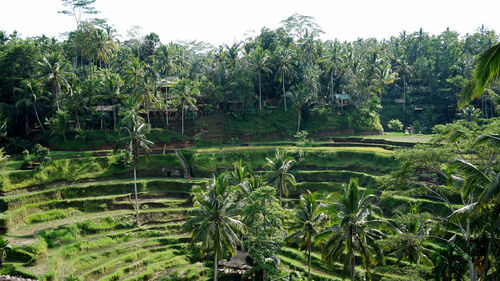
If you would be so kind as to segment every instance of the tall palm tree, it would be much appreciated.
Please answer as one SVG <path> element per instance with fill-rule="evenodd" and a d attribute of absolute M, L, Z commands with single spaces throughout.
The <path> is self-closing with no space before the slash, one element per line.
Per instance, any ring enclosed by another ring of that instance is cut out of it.
<path fill-rule="evenodd" d="M 80 112 L 88 105 L 90 98 L 86 95 L 85 95 L 79 87 L 74 87 L 69 90 L 69 94 L 67 96 L 65 100 L 66 100 L 68 108 L 75 113 L 76 121 L 76 129 L 80 129 L 79 111 Z"/>
<path fill-rule="evenodd" d="M 21 93 L 25 96 L 17 102 L 16 106 L 23 104 L 26 108 L 32 105 L 36 118 L 41 130 L 44 132 L 45 130 L 40 120 L 36 105 L 36 102 L 40 99 L 47 99 L 47 97 L 42 95 L 44 91 L 40 81 L 32 79 L 30 80 L 24 80 L 22 83 L 22 88 L 16 88 L 13 90 Z M 26 121 L 27 123 L 27 116 Z"/>
<path fill-rule="evenodd" d="M 285 111 L 287 111 L 286 95 L 285 82 L 285 77 L 290 75 L 292 70 L 292 55 L 289 49 L 287 48 L 280 48 L 277 53 L 278 53 L 279 64 L 278 67 L 276 75 L 277 75 L 278 79 L 282 84 L 284 107 Z"/>
<path fill-rule="evenodd" d="M 237 245 L 241 243 L 239 235 L 245 231 L 245 226 L 240 220 L 239 212 L 240 210 L 239 205 L 235 200 L 235 194 L 234 190 L 229 183 L 229 178 L 225 173 L 211 179 L 208 189 L 205 191 L 200 188 L 194 190 L 194 208 L 187 212 L 187 221 L 183 226 L 191 231 L 191 243 L 202 242 L 202 249 L 208 251 L 214 251 L 214 280 L 218 281 L 218 258 L 222 256 L 227 249 L 233 256 L 235 254 Z"/>
<path fill-rule="evenodd" d="M 269 54 L 268 52 L 263 50 L 261 46 L 260 45 L 255 48 L 251 54 L 250 63 L 251 66 L 256 70 L 258 75 L 259 95 L 259 110 L 263 109 L 262 108 L 262 101 L 261 80 L 261 76 L 262 72 L 268 73 L 272 71 L 269 67 Z"/>
<path fill-rule="evenodd" d="M 200 93 L 196 82 L 184 78 L 175 83 L 175 86 L 173 90 L 176 95 L 177 102 L 181 107 L 181 117 L 182 127 L 181 131 L 184 135 L 184 121 L 185 111 L 186 107 L 192 109 L 197 110 L 196 103 L 196 96 Z"/>
<path fill-rule="evenodd" d="M 171 45 L 162 45 L 155 51 L 156 57 L 156 68 L 159 74 L 164 77 L 163 79 L 165 90 L 165 113 L 166 127 L 168 127 L 169 123 L 168 114 L 168 90 L 170 85 L 169 82 L 170 81 L 169 76 L 177 72 L 181 68 L 175 63 L 177 54 L 176 49 Z"/>
<path fill-rule="evenodd" d="M 55 52 L 50 54 L 43 57 L 41 62 L 39 62 L 40 67 L 40 71 L 41 81 L 50 86 L 53 97 L 54 97 L 57 110 L 61 109 L 60 108 L 59 99 L 59 94 L 62 87 L 69 87 L 69 77 L 73 75 L 71 68 L 64 56 L 57 52 Z"/>
<path fill-rule="evenodd" d="M 114 73 L 109 72 L 106 76 L 103 85 L 103 92 L 110 98 L 113 108 L 113 130 L 116 130 L 116 120 L 117 122 L 116 113 L 116 108 L 122 96 L 120 91 L 123 83 L 119 75 Z"/>
<path fill-rule="evenodd" d="M 295 213 L 295 220 L 288 230 L 293 232 L 286 238 L 290 241 L 299 241 L 299 248 L 306 248 L 308 252 L 308 279 L 311 280 L 311 255 L 312 243 L 315 237 L 319 232 L 319 228 L 327 221 L 327 217 L 324 213 L 320 212 L 321 204 L 316 198 L 317 196 L 316 192 L 312 193 L 307 189 L 307 193 L 302 194 L 300 197 L 300 205 Z"/>
<path fill-rule="evenodd" d="M 344 266 L 343 271 L 343 275 L 350 273 L 351 280 L 354 281 L 355 271 L 355 257 L 356 253 L 360 255 L 364 264 L 368 279 L 371 280 L 370 268 L 374 253 L 379 251 L 378 247 L 373 241 L 383 238 L 383 233 L 376 229 L 370 226 L 381 221 L 370 218 L 373 211 L 377 209 L 371 202 L 377 197 L 374 195 L 365 195 L 360 192 L 357 180 L 351 179 L 349 184 L 345 188 L 343 196 L 333 194 L 333 203 L 327 207 L 329 211 L 338 216 L 338 224 L 328 227 L 317 236 L 318 241 L 326 239 L 326 243 L 323 246 L 322 257 L 327 262 L 332 262 L 341 259 Z"/>
<path fill-rule="evenodd" d="M 126 112 L 124 117 L 121 122 L 121 133 L 123 132 L 126 134 L 122 140 L 127 141 L 127 149 L 133 157 L 133 163 L 134 167 L 133 171 L 134 177 L 134 189 L 136 205 L 136 224 L 139 225 L 139 211 L 137 189 L 137 178 L 136 176 L 139 159 L 139 150 L 143 149 L 147 161 L 148 159 L 149 151 L 153 144 L 153 143 L 146 138 L 145 134 L 149 127 L 145 124 L 143 119 L 135 112 L 135 108 Z"/>
<path fill-rule="evenodd" d="M 296 186 L 296 181 L 294 175 L 289 172 L 295 162 L 295 160 L 291 157 L 287 156 L 286 151 L 276 149 L 275 155 L 274 159 L 270 159 L 266 157 L 266 163 L 264 166 L 268 171 L 265 176 L 269 181 L 269 182 L 274 184 L 279 193 L 281 202 L 282 194 L 288 196 L 289 191 L 288 188 L 289 185 Z"/>
<path fill-rule="evenodd" d="M 473 100 L 482 96 L 486 88 L 491 82 L 500 77 L 500 42 L 479 55 L 477 60 L 476 65 L 472 79 L 468 82 L 466 86 L 459 95 L 459 99 L 458 104 L 460 110 L 462 108 Z"/>

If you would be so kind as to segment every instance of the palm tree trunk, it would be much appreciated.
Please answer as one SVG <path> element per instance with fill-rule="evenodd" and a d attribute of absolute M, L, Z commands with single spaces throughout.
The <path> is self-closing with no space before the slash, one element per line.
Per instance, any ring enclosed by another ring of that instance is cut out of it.
<path fill-rule="evenodd" d="M 309 241 L 308 245 L 308 249 L 309 253 L 308 254 L 308 280 L 311 281 L 311 241 Z"/>
<path fill-rule="evenodd" d="M 285 111 L 287 111 L 286 96 L 285 88 L 284 73 L 282 75 L 282 87 L 283 91 L 284 107 Z"/>
<path fill-rule="evenodd" d="M 76 119 L 76 123 L 77 129 L 80 129 L 80 125 L 78 113 L 78 110 L 75 110 Z"/>
<path fill-rule="evenodd" d="M 351 250 L 351 267 L 350 265 L 351 269 L 351 281 L 354 281 L 355 271 L 355 257 L 354 252 L 355 251 Z"/>
<path fill-rule="evenodd" d="M 217 255 L 217 251 L 215 251 L 214 266 L 214 281 L 217 281 L 218 279 L 218 266 Z"/>
<path fill-rule="evenodd" d="M 262 108 L 261 97 L 261 78 L 260 69 L 258 73 L 259 90 L 259 110 L 263 109 Z"/>
<path fill-rule="evenodd" d="M 297 127 L 297 134 L 300 130 L 301 114 L 301 110 L 299 106 L 298 110 L 298 114 Z"/>
<path fill-rule="evenodd" d="M 114 99 L 112 100 L 113 112 L 113 130 L 116 131 L 116 111 Z"/>
<path fill-rule="evenodd" d="M 182 134 L 184 134 L 184 109 L 185 105 L 183 101 L 182 106 L 182 111 L 181 109 L 182 113 L 181 119 L 182 123 L 181 121 L 182 125 Z"/>
<path fill-rule="evenodd" d="M 169 124 L 168 113 L 168 87 L 166 87 L 165 100 L 165 109 L 166 123 L 166 127 L 167 129 Z"/>
<path fill-rule="evenodd" d="M 33 106 L 36 118 L 37 118 L 37 122 L 38 122 L 43 133 L 45 131 L 43 126 L 39 118 L 39 117 L 36 107 L 35 103 L 33 103 Z"/>
<path fill-rule="evenodd" d="M 136 225 L 139 226 L 139 209 L 138 202 L 137 187 L 136 176 L 137 164 L 134 164 L 134 190 L 135 194 L 136 208 Z"/>
<path fill-rule="evenodd" d="M 25 108 L 25 132 L 27 136 L 29 133 L 28 119 L 27 108 Z"/>

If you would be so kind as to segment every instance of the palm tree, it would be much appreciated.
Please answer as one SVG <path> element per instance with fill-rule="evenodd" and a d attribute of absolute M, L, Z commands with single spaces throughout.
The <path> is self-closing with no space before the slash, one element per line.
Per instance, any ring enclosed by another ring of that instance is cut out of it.
<path fill-rule="evenodd" d="M 326 242 L 323 246 L 322 257 L 327 262 L 332 262 L 342 258 L 344 266 L 343 271 L 344 276 L 348 271 L 352 281 L 354 281 L 355 271 L 355 253 L 359 254 L 362 258 L 367 275 L 369 280 L 371 280 L 370 268 L 374 252 L 379 251 L 378 247 L 373 241 L 383 238 L 383 233 L 376 229 L 370 226 L 381 221 L 370 218 L 373 211 L 378 209 L 371 203 L 377 196 L 361 194 L 358 185 L 357 180 L 351 179 L 349 184 L 345 188 L 343 196 L 333 194 L 333 203 L 327 207 L 329 211 L 338 216 L 338 224 L 328 227 L 316 237 L 318 242 L 326 238 Z"/>
<path fill-rule="evenodd" d="M 43 132 L 45 131 L 41 121 L 40 120 L 36 105 L 37 99 L 46 99 L 48 98 L 42 95 L 43 91 L 41 84 L 41 82 L 33 79 L 29 80 L 25 80 L 22 82 L 23 86 L 22 88 L 16 88 L 13 90 L 21 93 L 25 95 L 25 97 L 19 100 L 16 104 L 16 106 L 23 104 L 26 108 L 32 106 L 38 123 L 40 128 Z M 27 117 L 26 115 L 26 123 L 27 121 Z"/>
<path fill-rule="evenodd" d="M 207 251 L 214 250 L 214 280 L 218 281 L 218 257 L 222 257 L 226 249 L 233 255 L 235 254 L 237 245 L 241 243 L 239 236 L 245 231 L 245 226 L 239 219 L 239 205 L 235 200 L 235 195 L 234 190 L 231 186 L 227 175 L 221 174 L 211 180 L 208 189 L 205 191 L 200 188 L 193 190 L 194 199 L 194 208 L 187 211 L 187 221 L 183 226 L 191 231 L 191 243 L 202 242 L 202 249 Z"/>
<path fill-rule="evenodd" d="M 271 72 L 271 69 L 269 67 L 269 61 L 268 63 L 269 56 L 268 52 L 263 50 L 261 46 L 260 45 L 255 48 L 251 54 L 250 65 L 256 70 L 257 70 L 258 75 L 259 93 L 259 110 L 263 109 L 262 108 L 262 104 L 261 99 L 262 101 L 261 86 L 261 76 L 262 72 Z"/>
<path fill-rule="evenodd" d="M 408 260 L 411 264 L 416 263 L 418 264 L 423 263 L 432 266 L 433 264 L 428 256 L 430 253 L 435 254 L 433 250 L 425 246 L 424 243 L 429 237 L 433 222 L 429 219 L 425 220 L 416 212 L 417 207 L 413 205 L 412 211 L 408 214 L 404 215 L 399 212 L 396 217 L 395 221 L 397 234 L 396 239 L 399 243 L 395 250 L 391 254 L 395 256 L 399 261 Z"/>
<path fill-rule="evenodd" d="M 281 202 L 282 194 L 288 196 L 289 191 L 288 189 L 288 185 L 296 186 L 296 181 L 294 175 L 288 172 L 296 161 L 291 157 L 287 156 L 286 151 L 276 149 L 275 155 L 275 159 L 270 159 L 266 157 L 266 163 L 264 166 L 268 171 L 265 176 L 269 181 L 271 183 L 273 183 L 279 192 Z"/>
<path fill-rule="evenodd" d="M 165 90 L 165 109 L 166 127 L 168 127 L 168 121 L 169 123 L 168 114 L 168 89 L 170 85 L 169 82 L 169 75 L 170 75 L 178 71 L 181 68 L 175 63 L 176 57 L 176 49 L 171 46 L 173 45 L 162 45 L 155 51 L 156 55 L 156 67 L 159 74 L 165 77 L 163 79 Z"/>
<path fill-rule="evenodd" d="M 182 129 L 181 131 L 184 135 L 184 116 L 185 108 L 187 107 L 192 109 L 197 110 L 196 103 L 197 102 L 195 96 L 197 96 L 199 93 L 198 87 L 196 82 L 184 78 L 175 83 L 174 92 L 177 96 L 177 101 L 180 106 L 181 104 L 181 109 L 182 113 L 181 117 L 182 123 Z"/>
<path fill-rule="evenodd" d="M 116 130 L 116 108 L 119 101 L 121 97 L 121 93 L 120 91 L 123 83 L 119 75 L 111 72 L 106 75 L 103 85 L 103 91 L 111 100 L 111 101 L 113 108 L 113 130 Z"/>
<path fill-rule="evenodd" d="M 278 64 L 277 75 L 278 79 L 282 84 L 283 97 L 284 103 L 284 108 L 286 112 L 287 110 L 286 96 L 285 81 L 285 77 L 289 75 L 292 69 L 292 56 L 290 50 L 287 48 L 279 48 L 277 54 L 278 52 L 279 66 Z"/>
<path fill-rule="evenodd" d="M 146 138 L 145 133 L 149 128 L 145 124 L 143 119 L 135 112 L 135 108 L 126 112 L 124 117 L 121 122 L 121 131 L 125 132 L 126 134 L 122 140 L 128 141 L 127 149 L 133 157 L 133 163 L 134 167 L 133 171 L 134 175 L 134 189 L 136 205 L 136 224 L 139 225 L 139 211 L 137 191 L 137 180 L 136 176 L 139 158 L 139 150 L 142 148 L 145 154 L 146 160 L 148 160 L 149 152 L 150 148 L 152 147 L 153 143 Z"/>
<path fill-rule="evenodd" d="M 439 250 L 439 254 L 437 257 L 434 268 L 432 270 L 435 280 L 440 281 L 453 281 L 451 280 L 460 281 L 465 280 L 464 276 L 467 266 L 467 262 L 465 258 L 459 249 L 456 245 L 450 242 L 446 246 L 443 250 Z"/>
<path fill-rule="evenodd" d="M 88 104 L 90 99 L 89 97 L 85 95 L 79 87 L 75 87 L 71 89 L 70 88 L 69 94 L 66 98 L 67 105 L 70 110 L 74 111 L 76 119 L 76 129 L 80 129 L 79 111 L 83 110 Z"/>
<path fill-rule="evenodd" d="M 320 212 L 321 204 L 316 200 L 317 194 L 307 190 L 300 198 L 300 205 L 295 213 L 295 220 L 289 228 L 289 231 L 294 231 L 286 238 L 290 241 L 299 241 L 299 250 L 303 247 L 307 249 L 308 253 L 308 279 L 311 280 L 311 254 L 312 242 L 318 233 L 318 228 L 322 226 L 326 221 L 327 217 L 324 213 Z"/>
<path fill-rule="evenodd" d="M 240 162 L 233 163 L 233 171 L 231 171 L 230 176 L 235 185 L 239 185 L 245 182 L 249 176 L 249 173 L 247 168 L 243 165 L 242 160 L 238 161 Z"/>
<path fill-rule="evenodd" d="M 60 108 L 59 101 L 59 97 L 58 95 L 62 87 L 69 87 L 70 85 L 67 79 L 74 74 L 73 73 L 69 64 L 64 57 L 64 56 L 56 52 L 51 54 L 43 57 L 41 62 L 39 62 L 40 68 L 41 81 L 49 85 L 50 85 L 52 94 L 55 100 L 57 110 L 61 109 Z"/>
<path fill-rule="evenodd" d="M 462 108 L 473 100 L 482 96 L 486 88 L 489 84 L 500 76 L 500 42 L 479 55 L 477 60 L 476 65 L 472 79 L 468 82 L 466 86 L 459 95 L 458 106 L 460 110 Z"/>

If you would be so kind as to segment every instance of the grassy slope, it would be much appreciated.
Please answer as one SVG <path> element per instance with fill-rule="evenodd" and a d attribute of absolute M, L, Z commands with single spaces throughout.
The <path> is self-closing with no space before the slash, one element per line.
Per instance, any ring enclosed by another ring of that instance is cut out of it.
<path fill-rule="evenodd" d="M 144 225 L 141 229 L 133 228 L 134 211 L 132 202 L 122 199 L 131 196 L 132 186 L 129 178 L 100 180 L 90 182 L 53 184 L 31 189 L 26 186 L 62 179 L 71 181 L 105 175 L 115 175 L 128 172 L 111 167 L 112 156 L 96 158 L 82 152 L 88 168 L 107 157 L 107 164 L 96 170 L 79 167 L 79 176 L 66 177 L 75 172 L 74 168 L 68 167 L 66 172 L 51 174 L 36 181 L 30 181 L 29 177 L 3 189 L 12 192 L 7 196 L 0 197 L 0 206 L 8 210 L 2 219 L 11 220 L 8 235 L 16 238 L 15 253 L 9 257 L 10 264 L 7 269 L 22 275 L 51 280 L 63 277 L 67 270 L 94 280 L 133 280 L 157 278 L 168 280 L 198 280 L 207 274 L 209 269 L 198 263 L 194 263 L 186 243 L 187 234 L 180 228 L 190 185 L 204 183 L 202 179 L 189 183 L 182 179 L 154 178 L 144 178 L 140 180 L 141 216 Z M 299 179 L 303 180 L 292 194 L 294 198 L 306 189 L 319 190 L 321 197 L 333 191 L 340 191 L 343 183 L 353 176 L 360 178 L 363 186 L 376 189 L 376 177 L 397 167 L 392 158 L 393 151 L 377 147 L 300 147 L 284 145 L 285 149 L 297 160 L 294 172 Z M 240 159 L 256 171 L 260 171 L 266 157 L 272 157 L 276 146 L 268 145 L 187 149 L 183 151 L 194 173 L 207 174 L 231 167 L 232 163 Z M 305 271 L 305 260 L 296 256 L 296 250 L 285 248 L 281 254 L 284 272 L 294 269 Z M 315 280 L 338 280 L 338 271 L 333 271 L 321 264 L 319 254 L 315 253 L 313 275 Z M 388 194 L 381 201 L 389 210 L 395 206 L 420 199 Z M 152 158 L 151 166 L 159 170 L 166 165 L 179 166 L 176 158 L 163 159 L 163 155 Z M 76 159 L 62 159 L 73 153 L 61 153 L 58 166 L 86 164 Z M 387 280 L 405 280 L 405 276 L 386 272 Z M 22 173 L 11 169 L 8 174 Z M 291 198 L 290 203 L 295 205 L 296 199 Z M 149 169 L 143 162 L 142 169 Z M 162 197 L 153 200 L 149 196 Z M 430 209 L 436 203 L 430 201 Z M 177 197 L 180 191 L 183 198 Z M 23 241 L 29 242 L 26 246 Z"/>

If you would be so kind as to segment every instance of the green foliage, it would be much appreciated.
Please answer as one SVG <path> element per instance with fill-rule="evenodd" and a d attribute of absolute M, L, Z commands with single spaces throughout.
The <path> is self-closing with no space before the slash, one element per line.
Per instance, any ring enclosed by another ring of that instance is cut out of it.
<path fill-rule="evenodd" d="M 277 273 L 280 260 L 277 255 L 283 242 L 284 231 L 282 219 L 283 215 L 286 211 L 282 208 L 276 199 L 276 190 L 272 187 L 264 186 L 256 189 L 249 195 L 249 202 L 244 206 L 245 223 L 248 229 L 248 233 L 245 237 L 244 242 L 244 246 L 252 257 L 252 261 L 253 267 L 250 273 L 263 277 Z"/>
<path fill-rule="evenodd" d="M 129 152 L 127 151 L 120 151 L 118 155 L 116 155 L 115 160 L 113 164 L 120 169 L 124 169 L 128 168 L 132 166 L 132 158 Z"/>
<path fill-rule="evenodd" d="M 387 124 L 388 129 L 392 131 L 402 131 L 403 127 L 403 125 L 400 120 L 396 119 L 391 119 Z"/>

